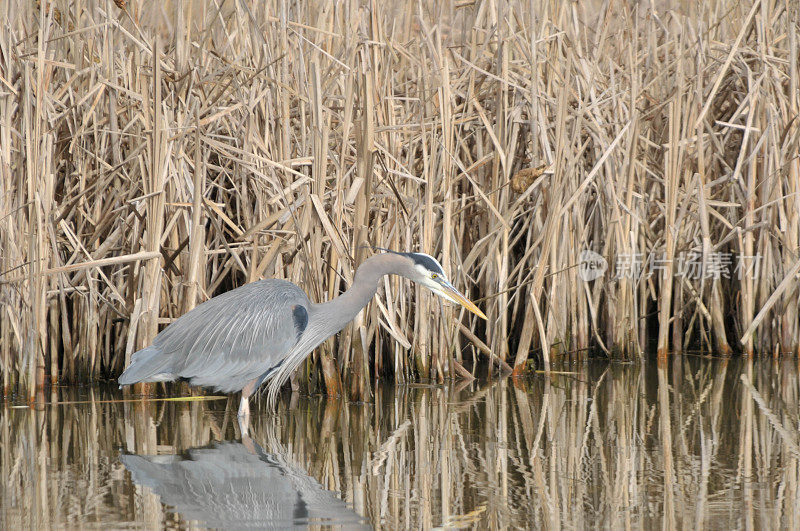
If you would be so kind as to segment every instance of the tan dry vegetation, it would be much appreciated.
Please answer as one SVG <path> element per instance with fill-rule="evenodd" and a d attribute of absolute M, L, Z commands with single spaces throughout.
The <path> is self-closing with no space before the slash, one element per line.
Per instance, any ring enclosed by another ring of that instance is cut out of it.
<path fill-rule="evenodd" d="M 594 346 L 623 359 L 640 356 L 656 335 L 661 354 L 697 345 L 723 353 L 798 352 L 799 141 L 798 6 L 790 1 L 649 3 L 511 2 L 128 2 L 9 0 L 0 4 L 0 331 L 4 391 L 21 384 L 30 393 L 47 379 L 73 381 L 119 373 L 132 352 L 151 341 L 158 328 L 214 294 L 262 277 L 285 277 L 303 286 L 316 301 L 333 297 L 349 284 L 369 245 L 427 252 L 438 257 L 456 285 L 481 302 L 489 323 L 445 307 L 426 293 L 387 278 L 387 289 L 339 339 L 329 341 L 309 363 L 301 381 L 336 393 L 345 384 L 356 397 L 369 395 L 369 374 L 442 379 L 467 372 L 460 362 L 488 354 L 521 370 L 529 360 L 581 359 Z M 612 268 L 600 281 L 583 282 L 576 267 L 583 248 L 604 255 Z M 720 260 L 730 261 L 729 277 L 675 275 L 688 252 L 709 273 Z M 619 274 L 631 257 L 662 266 L 638 279 Z M 734 270 L 758 257 L 759 270 Z"/>

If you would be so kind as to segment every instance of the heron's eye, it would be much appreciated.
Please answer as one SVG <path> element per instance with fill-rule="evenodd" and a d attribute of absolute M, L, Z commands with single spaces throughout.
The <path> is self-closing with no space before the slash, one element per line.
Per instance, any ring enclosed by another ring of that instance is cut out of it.
<path fill-rule="evenodd" d="M 432 279 L 436 280 L 439 276 L 438 274 L 434 273 L 431 274 L 431 279 Z"/>

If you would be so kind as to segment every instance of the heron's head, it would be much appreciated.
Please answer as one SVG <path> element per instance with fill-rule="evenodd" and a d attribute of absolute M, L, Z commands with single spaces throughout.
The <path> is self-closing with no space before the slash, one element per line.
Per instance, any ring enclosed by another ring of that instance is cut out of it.
<path fill-rule="evenodd" d="M 426 287 L 438 295 L 451 302 L 461 305 L 483 319 L 487 319 L 486 315 L 474 304 L 458 291 L 448 280 L 439 262 L 429 255 L 422 253 L 395 253 L 403 256 L 410 261 L 401 275 Z"/>

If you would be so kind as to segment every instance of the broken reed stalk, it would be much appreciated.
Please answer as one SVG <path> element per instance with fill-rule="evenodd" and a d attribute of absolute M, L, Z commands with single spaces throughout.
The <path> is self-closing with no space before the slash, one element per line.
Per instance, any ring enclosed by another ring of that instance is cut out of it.
<path fill-rule="evenodd" d="M 360 97 L 362 105 L 360 127 L 357 132 L 358 141 L 357 162 L 357 175 L 360 182 L 355 203 L 353 241 L 357 267 L 367 258 L 367 247 L 358 244 L 369 240 L 370 206 L 372 202 L 375 143 L 374 112 L 373 114 L 374 71 L 367 62 L 371 62 L 368 53 L 362 53 L 361 70 L 360 74 L 362 91 Z M 349 395 L 352 400 L 363 401 L 368 398 L 369 372 L 368 346 L 364 340 L 366 332 L 363 316 L 369 312 L 362 312 L 356 318 L 351 326 L 352 342 L 350 385 Z"/>
<path fill-rule="evenodd" d="M 665 208 L 664 231 L 663 235 L 665 250 L 663 256 L 654 255 L 653 261 L 660 261 L 662 290 L 658 302 L 659 307 L 658 312 L 659 321 L 657 351 L 659 359 L 664 358 L 669 354 L 669 334 L 673 291 L 674 265 L 676 242 L 676 234 L 679 230 L 676 224 L 678 187 L 680 180 L 681 169 L 679 165 L 680 156 L 679 139 L 679 134 L 681 127 L 681 110 L 680 97 L 677 101 L 672 101 L 668 103 L 669 146 L 665 159 L 664 186 Z"/>
<path fill-rule="evenodd" d="M 153 97 L 149 101 L 145 98 L 144 116 L 146 120 L 145 126 L 149 133 L 147 140 L 149 157 L 143 165 L 145 172 L 142 176 L 142 189 L 146 198 L 146 207 L 144 244 L 148 252 L 159 254 L 146 262 L 141 287 L 143 305 L 135 348 L 140 349 L 150 344 L 158 332 L 158 320 L 160 313 L 160 306 L 162 271 L 160 255 L 165 213 L 165 178 L 167 150 L 166 133 L 163 128 L 161 69 L 160 61 L 161 45 L 157 34 L 151 47 L 152 81 L 152 91 L 146 91 Z M 148 388 L 147 384 L 137 384 L 137 391 L 142 392 Z"/>
<path fill-rule="evenodd" d="M 440 260 L 455 285 L 483 304 L 489 323 L 458 311 L 438 312 L 439 302 L 397 278 L 346 333 L 324 345 L 298 378 L 307 389 L 339 393 L 346 373 L 351 397 L 368 398 L 373 377 L 449 379 L 484 353 L 481 344 L 521 374 L 532 359 L 546 367 L 602 345 L 616 358 L 640 358 L 655 335 L 663 355 L 695 346 L 725 354 L 798 353 L 797 266 L 800 248 L 798 42 L 798 10 L 762 2 L 733 6 L 721 0 L 650 14 L 647 7 L 506 1 L 417 4 L 291 2 L 214 5 L 166 1 L 159 10 L 89 1 L 79 10 L 64 0 L 36 3 L 14 0 L 0 4 L 0 299 L 0 354 L 4 393 L 33 389 L 45 381 L 77 381 L 118 375 L 134 350 L 150 341 L 159 328 L 207 298 L 260 277 L 281 277 L 297 282 L 316 300 L 331 299 L 347 288 L 369 245 L 428 252 Z M 608 262 L 602 277 L 586 282 L 577 266 L 583 249 L 595 251 Z M 653 272 L 652 257 L 664 259 Z"/>
<path fill-rule="evenodd" d="M 201 148 L 200 137 L 200 109 L 196 106 L 194 123 L 195 131 L 194 155 L 192 172 L 193 182 L 192 191 L 191 230 L 189 240 L 189 247 L 188 270 L 186 278 L 187 287 L 183 307 L 184 313 L 189 311 L 197 305 L 198 292 L 202 291 L 200 283 L 205 277 L 204 257 L 205 227 L 204 211 L 202 201 L 205 191 L 206 176 L 204 170 L 204 159 Z"/>

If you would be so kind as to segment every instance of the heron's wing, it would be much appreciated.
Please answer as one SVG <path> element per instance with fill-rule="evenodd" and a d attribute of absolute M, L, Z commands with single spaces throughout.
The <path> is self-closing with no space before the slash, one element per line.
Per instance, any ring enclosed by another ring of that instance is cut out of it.
<path fill-rule="evenodd" d="M 249 381 L 279 365 L 297 340 L 307 320 L 308 299 L 298 287 L 286 281 L 265 280 L 246 285 L 206 301 L 171 324 L 155 338 L 152 346 L 137 353 L 148 357 L 147 362 L 151 367 L 162 365 L 161 373 L 167 373 L 174 378 L 188 378 L 192 385 L 209 386 L 228 392 L 239 390 Z M 129 370 L 134 369 L 139 360 L 134 356 Z"/>

